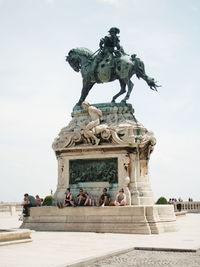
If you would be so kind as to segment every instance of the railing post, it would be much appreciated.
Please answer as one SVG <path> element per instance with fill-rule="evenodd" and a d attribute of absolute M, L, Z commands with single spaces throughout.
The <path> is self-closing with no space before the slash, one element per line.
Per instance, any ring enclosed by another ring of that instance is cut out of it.
<path fill-rule="evenodd" d="M 10 208 L 11 216 L 13 216 L 17 215 L 16 208 L 16 206 L 15 205 L 11 205 Z"/>

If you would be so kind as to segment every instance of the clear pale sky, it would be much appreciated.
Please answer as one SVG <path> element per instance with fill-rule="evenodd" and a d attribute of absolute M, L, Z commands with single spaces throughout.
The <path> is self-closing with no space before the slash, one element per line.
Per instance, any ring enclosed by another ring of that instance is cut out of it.
<path fill-rule="evenodd" d="M 34 195 L 38 194 L 42 196 L 48 195 L 51 189 L 55 192 L 57 181 L 57 162 L 51 145 L 61 128 L 67 125 L 70 119 L 70 114 L 80 95 L 81 87 L 81 74 L 73 71 L 65 60 L 65 56 L 71 48 L 86 47 L 94 51 L 98 49 L 99 40 L 106 35 L 110 27 L 115 26 L 121 29 L 120 36 L 121 44 L 126 52 L 130 54 L 136 53 L 145 63 L 147 75 L 154 77 L 162 85 L 158 93 L 149 89 L 145 82 L 133 77 L 134 89 L 129 101 L 135 109 L 135 116 L 143 125 L 154 132 L 157 139 L 157 144 L 150 160 L 150 176 L 152 188 L 156 199 L 160 196 L 171 197 L 181 197 L 187 200 L 189 196 L 196 200 L 200 200 L 199 122 L 200 108 L 200 88 L 199 84 L 200 70 L 200 1 L 195 0 L 74 0 L 0 0 L 0 150 L 0 201 L 21 201 L 25 192 Z M 118 81 L 94 86 L 87 99 L 90 103 L 109 102 L 119 89 Z"/>

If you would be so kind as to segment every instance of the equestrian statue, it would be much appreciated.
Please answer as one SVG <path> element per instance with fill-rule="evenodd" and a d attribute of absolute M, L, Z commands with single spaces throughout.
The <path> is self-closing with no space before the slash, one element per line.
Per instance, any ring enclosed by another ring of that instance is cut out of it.
<path fill-rule="evenodd" d="M 134 54 L 131 56 L 125 53 L 123 48 L 120 44 L 119 35 L 120 31 L 117 27 L 112 27 L 109 31 L 109 35 L 108 35 L 101 39 L 99 44 L 99 48 L 94 54 L 91 50 L 82 47 L 80 48 L 71 49 L 68 54 L 66 60 L 75 71 L 77 72 L 81 71 L 82 76 L 83 80 L 83 84 L 81 93 L 81 97 L 76 105 L 80 106 L 87 96 L 89 92 L 95 83 L 104 83 L 113 81 L 118 79 L 120 84 L 121 89 L 117 94 L 113 96 L 112 101 L 113 103 L 121 95 L 126 92 L 126 86 L 128 89 L 127 93 L 121 102 L 124 103 L 129 99 L 134 84 L 132 83 L 131 78 L 135 73 L 138 78 L 141 78 L 145 80 L 150 88 L 151 89 L 157 91 L 157 87 L 159 87 L 154 79 L 148 76 L 145 72 L 145 67 L 143 61 Z"/>

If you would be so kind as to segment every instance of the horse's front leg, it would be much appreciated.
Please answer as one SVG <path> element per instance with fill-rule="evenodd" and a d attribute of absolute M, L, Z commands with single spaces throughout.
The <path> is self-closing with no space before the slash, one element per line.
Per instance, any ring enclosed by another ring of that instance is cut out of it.
<path fill-rule="evenodd" d="M 85 101 L 86 98 L 88 94 L 92 87 L 93 87 L 94 83 L 92 83 L 87 80 L 83 80 L 83 85 L 81 93 L 81 96 L 77 104 L 75 104 L 79 106 L 81 105 L 83 101 Z"/>
<path fill-rule="evenodd" d="M 126 103 L 126 102 L 129 98 L 132 91 L 134 85 L 129 78 L 126 82 L 127 86 L 128 86 L 128 90 L 126 95 L 122 101 L 121 100 L 122 103 Z"/>
<path fill-rule="evenodd" d="M 120 84 L 121 88 L 120 92 L 114 96 L 113 95 L 112 102 L 115 102 L 116 98 L 117 98 L 121 95 L 126 92 L 126 88 L 125 90 L 126 85 L 125 81 L 123 79 L 119 79 Z"/>

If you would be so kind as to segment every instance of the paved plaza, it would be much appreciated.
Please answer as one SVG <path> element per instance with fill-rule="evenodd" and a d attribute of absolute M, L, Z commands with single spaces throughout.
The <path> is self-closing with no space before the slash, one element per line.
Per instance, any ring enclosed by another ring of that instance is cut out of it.
<path fill-rule="evenodd" d="M 141 267 L 150 266 L 200 266 L 200 259 L 198 250 L 200 247 L 200 214 L 188 214 L 185 216 L 181 216 L 177 218 L 178 223 L 181 231 L 177 232 L 164 233 L 159 235 L 140 235 L 122 234 L 102 233 L 70 232 L 32 232 L 32 242 L 5 246 L 0 246 L 0 267 L 18 267 L 29 266 L 46 267 L 50 266 L 55 267 L 74 266 L 72 267 L 85 266 L 143 266 Z M 0 229 L 5 228 L 18 228 L 22 222 L 16 217 L 0 216 Z M 134 250 L 134 246 L 140 249 L 170 249 L 177 252 L 169 252 Z M 115 255 L 114 258 L 109 258 L 111 255 Z M 98 259 L 100 263 L 95 263 Z"/>
<path fill-rule="evenodd" d="M 150 251 L 144 251 L 134 250 L 130 252 L 109 258 L 96 263 L 97 264 L 90 265 L 87 267 L 144 267 L 179 267 L 199 267 L 200 265 L 200 255 L 199 253 L 183 252 L 172 252 Z"/>

